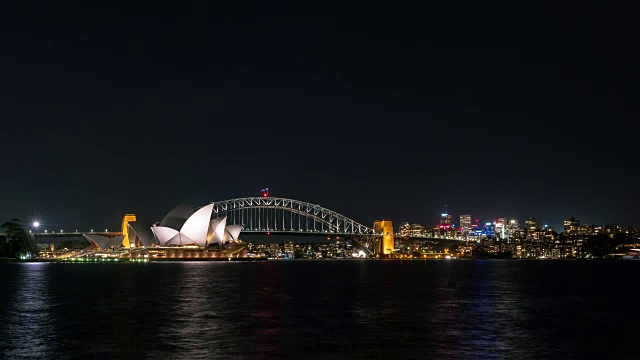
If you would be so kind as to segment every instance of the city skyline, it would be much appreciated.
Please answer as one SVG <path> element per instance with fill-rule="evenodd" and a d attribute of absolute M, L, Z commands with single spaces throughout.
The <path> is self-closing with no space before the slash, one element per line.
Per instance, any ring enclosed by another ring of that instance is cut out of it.
<path fill-rule="evenodd" d="M 554 219 L 550 221 L 536 216 L 519 217 L 511 216 L 496 216 L 492 218 L 484 218 L 465 213 L 455 213 L 448 211 L 425 217 L 427 219 L 414 221 L 405 219 L 396 219 L 389 217 L 380 217 L 374 221 L 385 219 L 392 220 L 396 233 L 402 224 L 416 224 L 428 227 L 438 227 L 445 215 L 449 216 L 449 223 L 454 228 L 461 228 L 460 217 L 464 215 L 471 216 L 471 224 L 482 227 L 488 224 L 494 224 L 502 219 L 513 220 L 517 221 L 518 228 L 524 228 L 527 220 L 533 219 L 537 221 L 541 228 L 549 228 L 559 233 L 564 231 L 564 222 L 569 219 L 577 220 L 583 226 L 594 226 L 617 225 L 624 228 L 628 226 L 635 227 L 629 224 L 623 224 L 614 222 L 602 223 L 592 223 L 578 217 L 571 215 L 561 219 Z M 88 226 L 74 226 L 71 224 L 68 226 L 48 220 L 46 215 L 38 214 L 40 215 L 30 215 L 18 217 L 28 229 L 36 229 L 40 232 L 46 231 L 61 232 L 116 231 L 122 220 L 114 221 L 112 218 L 109 223 L 104 222 Z M 146 219 L 152 223 L 161 223 L 162 217 L 154 220 Z M 360 222 L 356 217 L 345 214 L 341 214 L 355 221 Z M 197 207 L 207 205 L 200 203 Z M 366 226 L 371 226 L 371 224 L 362 223 Z"/>
<path fill-rule="evenodd" d="M 638 45 L 624 36 L 631 15 L 612 5 L 582 4 L 578 10 L 563 4 L 538 3 L 525 8 L 510 3 L 422 4 L 399 9 L 380 3 L 316 7 L 301 3 L 210 4 L 203 2 L 106 3 L 101 5 L 37 2 L 7 8 L 2 35 L 7 53 L 0 60 L 2 75 L 0 110 L 3 123 L 0 218 L 38 220 L 54 229 L 115 227 L 126 212 L 156 221 L 177 202 L 201 203 L 258 195 L 267 186 L 273 195 L 320 204 L 370 227 L 376 219 L 422 223 L 436 222 L 446 203 L 451 214 L 469 214 L 486 222 L 505 216 L 523 221 L 532 216 L 556 228 L 571 215 L 588 224 L 616 224 L 640 227 L 640 192 L 634 179 L 640 174 L 635 145 L 638 130 L 635 80 L 639 71 L 631 60 Z"/>

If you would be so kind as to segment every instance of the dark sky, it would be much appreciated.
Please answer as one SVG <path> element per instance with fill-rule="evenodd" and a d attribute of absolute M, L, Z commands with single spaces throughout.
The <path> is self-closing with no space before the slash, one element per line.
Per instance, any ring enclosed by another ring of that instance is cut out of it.
<path fill-rule="evenodd" d="M 446 204 L 457 224 L 459 213 L 470 213 L 484 223 L 505 215 L 522 221 L 529 216 L 556 228 L 571 215 L 588 224 L 640 225 L 640 204 L 638 150 L 638 40 L 632 25 L 636 16 L 620 2 L 576 3 L 562 8 L 557 1 L 515 2 L 440 2 L 403 5 L 397 2 L 299 2 L 127 1 L 34 1 L 4 1 L 0 15 L 0 115 L 2 130 L 0 166 L 0 219 L 37 217 L 51 229 L 116 228 L 125 213 L 137 213 L 139 220 L 154 221 L 185 200 L 199 206 L 212 201 L 257 195 L 267 186 L 273 195 L 317 203 L 369 226 L 379 218 L 435 225 Z"/>

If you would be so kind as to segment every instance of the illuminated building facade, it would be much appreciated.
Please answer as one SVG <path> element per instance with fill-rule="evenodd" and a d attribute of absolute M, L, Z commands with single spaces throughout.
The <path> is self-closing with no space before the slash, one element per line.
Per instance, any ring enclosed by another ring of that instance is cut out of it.
<path fill-rule="evenodd" d="M 151 228 L 159 246 L 193 245 L 205 248 L 212 244 L 216 244 L 221 246 L 230 241 L 236 241 L 242 228 L 242 225 L 234 225 L 226 226 L 226 217 L 215 218 L 211 220 L 211 216 L 213 208 L 213 204 L 206 205 L 194 212 L 191 205 L 187 204 L 181 204 L 175 208 L 157 225 L 152 226 Z"/>
<path fill-rule="evenodd" d="M 576 235 L 580 234 L 580 220 L 573 218 L 575 217 L 570 217 L 570 218 L 564 221 L 564 231 L 566 235 Z"/>
<path fill-rule="evenodd" d="M 455 232 L 453 228 L 452 220 L 452 216 L 446 211 L 447 207 L 445 204 L 445 212 L 441 214 L 441 218 L 440 223 L 438 226 L 438 232 L 439 236 L 448 236 L 446 237 L 452 236 Z"/>
<path fill-rule="evenodd" d="M 420 224 L 411 224 L 408 222 L 404 222 L 400 225 L 398 235 L 404 237 L 409 237 L 424 236 L 424 226 Z"/>
<path fill-rule="evenodd" d="M 465 214 L 467 215 L 460 215 L 460 228 L 462 235 L 466 237 L 471 230 L 472 228 L 472 219 L 471 215 Z"/>
<path fill-rule="evenodd" d="M 440 227 L 443 228 L 447 229 L 451 228 L 452 222 L 452 216 L 447 213 L 442 213 L 441 216 Z"/>
<path fill-rule="evenodd" d="M 539 224 L 537 219 L 533 218 L 527 218 L 529 219 L 525 220 L 525 228 L 527 231 L 527 233 L 532 233 L 538 230 L 539 228 Z"/>
<path fill-rule="evenodd" d="M 410 235 L 413 236 L 422 236 L 424 233 L 424 226 L 420 224 L 411 224 L 410 229 Z"/>
<path fill-rule="evenodd" d="M 132 248 L 142 247 L 146 248 L 159 245 L 153 234 L 150 224 L 138 221 L 133 221 L 128 223 L 128 235 L 130 243 Z"/>
<path fill-rule="evenodd" d="M 519 223 L 516 219 L 512 219 L 508 221 L 507 236 L 508 239 L 517 238 L 519 237 Z"/>
<path fill-rule="evenodd" d="M 530 240 L 540 240 L 541 236 L 543 236 L 543 234 L 541 234 L 539 223 L 537 219 L 533 218 L 527 218 L 529 219 L 525 220 L 525 224 L 526 238 Z"/>
<path fill-rule="evenodd" d="M 494 223 L 495 227 L 495 231 L 496 237 L 500 238 L 501 239 L 507 239 L 508 237 L 508 219 L 505 217 L 501 217 Z"/>
<path fill-rule="evenodd" d="M 486 236 L 489 237 L 494 237 L 495 235 L 495 225 L 491 223 L 485 223 L 485 225 L 482 230 L 481 232 Z"/>

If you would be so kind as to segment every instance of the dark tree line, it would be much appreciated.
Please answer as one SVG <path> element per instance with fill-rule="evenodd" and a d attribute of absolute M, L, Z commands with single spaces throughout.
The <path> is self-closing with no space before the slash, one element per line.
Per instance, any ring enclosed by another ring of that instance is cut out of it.
<path fill-rule="evenodd" d="M 615 252 L 618 248 L 635 243 L 637 240 L 630 236 L 625 234 L 619 234 L 613 237 L 613 238 L 605 234 L 601 234 L 588 237 L 583 246 L 585 253 L 595 258 L 605 258 L 610 254 Z"/>
<path fill-rule="evenodd" d="M 5 222 L 0 227 L 5 236 L 0 236 L 0 257 L 19 258 L 30 255 L 34 256 L 37 254 L 38 250 L 33 237 L 25 230 L 21 223 L 20 219 L 15 218 Z"/>

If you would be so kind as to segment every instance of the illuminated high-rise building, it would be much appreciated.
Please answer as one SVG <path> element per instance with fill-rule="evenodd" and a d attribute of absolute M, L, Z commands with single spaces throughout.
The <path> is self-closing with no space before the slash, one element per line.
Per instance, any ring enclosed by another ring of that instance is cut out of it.
<path fill-rule="evenodd" d="M 539 240 L 540 238 L 540 228 L 538 220 L 534 218 L 529 218 L 525 221 L 525 225 L 526 235 L 528 239 Z"/>
<path fill-rule="evenodd" d="M 528 234 L 537 231 L 539 228 L 539 224 L 537 219 L 533 218 L 527 218 L 529 219 L 525 220 L 525 227 Z"/>
<path fill-rule="evenodd" d="M 494 223 L 496 236 L 497 237 L 501 239 L 505 239 L 508 238 L 508 219 L 505 217 L 501 217 Z"/>
<path fill-rule="evenodd" d="M 468 233 L 472 228 L 472 219 L 471 215 L 465 214 L 467 215 L 460 215 L 460 228 L 463 235 L 466 236 Z"/>
<path fill-rule="evenodd" d="M 580 230 L 580 220 L 576 219 L 573 216 L 568 219 L 564 221 L 564 231 L 566 235 L 575 235 L 579 234 Z"/>
<path fill-rule="evenodd" d="M 507 230 L 507 237 L 510 238 L 515 238 L 517 235 L 519 228 L 519 222 L 515 219 L 511 219 L 510 221 L 509 219 Z"/>
<path fill-rule="evenodd" d="M 447 229 L 451 228 L 452 222 L 452 216 L 448 214 L 447 210 L 447 206 L 445 204 L 445 212 L 441 214 L 441 220 L 439 226 L 442 229 Z"/>
<path fill-rule="evenodd" d="M 482 229 L 482 233 L 483 233 L 488 237 L 494 237 L 496 228 L 494 223 L 487 222 L 489 223 L 485 223 L 485 225 Z"/>

